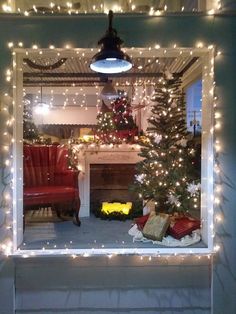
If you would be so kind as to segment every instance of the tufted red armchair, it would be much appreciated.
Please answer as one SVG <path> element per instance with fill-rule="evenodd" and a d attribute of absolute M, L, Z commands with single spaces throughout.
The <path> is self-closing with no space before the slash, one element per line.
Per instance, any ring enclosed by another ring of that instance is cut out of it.
<path fill-rule="evenodd" d="M 80 225 L 79 215 L 80 203 L 78 184 L 78 175 L 80 171 L 68 168 L 68 149 L 66 146 L 56 145 L 24 145 L 23 151 L 24 181 L 23 196 L 24 194 L 24 207 L 49 205 L 55 207 L 61 203 L 68 204 L 68 209 L 73 209 L 74 213 L 73 220 L 75 224 Z"/>

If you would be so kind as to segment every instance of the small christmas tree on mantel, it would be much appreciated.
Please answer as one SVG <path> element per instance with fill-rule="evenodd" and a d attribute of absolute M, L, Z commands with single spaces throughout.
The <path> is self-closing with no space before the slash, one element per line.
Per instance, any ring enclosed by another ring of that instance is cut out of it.
<path fill-rule="evenodd" d="M 115 125 L 113 119 L 113 113 L 111 109 L 103 102 L 100 110 L 97 116 L 97 137 L 102 141 L 106 143 L 112 142 L 112 134 L 115 130 Z"/>
<path fill-rule="evenodd" d="M 131 106 L 130 102 L 127 97 L 126 97 L 121 94 L 112 104 L 114 118 L 114 122 L 116 129 L 117 136 L 119 140 L 132 141 L 135 135 L 137 135 L 138 131 L 138 130 L 133 118 Z"/>
<path fill-rule="evenodd" d="M 141 148 L 140 156 L 144 159 L 137 164 L 137 173 L 132 189 L 139 193 L 140 198 L 146 202 L 151 201 L 155 202 L 157 212 L 164 212 L 187 211 L 199 206 L 200 176 L 193 163 L 194 149 L 189 146 L 189 135 L 186 129 L 184 95 L 181 90 L 181 82 L 179 79 L 175 80 L 168 80 L 163 78 L 158 85 L 152 98 L 154 104 L 151 110 L 151 116 L 148 121 L 149 125 L 147 131 L 145 140 L 140 142 Z"/>

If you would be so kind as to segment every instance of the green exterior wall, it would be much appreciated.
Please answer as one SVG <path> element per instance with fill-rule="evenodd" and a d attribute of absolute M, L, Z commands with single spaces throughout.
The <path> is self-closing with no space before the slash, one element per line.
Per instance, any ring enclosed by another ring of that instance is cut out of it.
<path fill-rule="evenodd" d="M 101 282 L 104 277 L 114 275 L 107 286 L 108 292 L 111 287 L 117 290 L 130 286 L 126 281 L 119 281 L 120 271 L 129 265 L 130 273 L 138 278 L 134 286 L 145 295 L 148 281 L 145 281 L 146 286 L 142 286 L 143 282 L 142 276 L 148 276 L 149 286 L 156 291 L 163 292 L 163 297 L 170 298 L 170 294 L 180 290 L 175 280 L 181 281 L 182 288 L 189 292 L 189 298 L 199 292 L 199 307 L 194 302 L 183 308 L 177 308 L 175 302 L 164 309 L 158 311 L 158 306 L 155 311 L 155 303 L 143 305 L 143 312 L 140 309 L 139 313 L 209 313 L 211 308 L 213 314 L 236 314 L 236 308 L 236 195 L 235 191 L 236 181 L 236 163 L 235 159 L 236 147 L 236 94 L 236 16 L 221 15 L 217 16 L 173 16 L 151 17 L 145 16 L 119 15 L 115 17 L 114 24 L 119 34 L 127 47 L 153 47 L 157 42 L 163 47 L 169 47 L 175 43 L 181 47 L 194 47 L 197 41 L 201 41 L 207 46 L 213 43 L 223 54 L 215 63 L 215 73 L 216 89 L 219 99 L 219 110 L 222 114 L 222 128 L 217 135 L 222 144 L 222 152 L 217 156 L 221 171 L 221 175 L 223 202 L 215 210 L 223 214 L 224 222 L 216 228 L 216 238 L 221 247 L 220 253 L 215 257 L 213 263 L 203 263 L 199 264 L 194 261 L 188 263 L 188 268 L 183 265 L 175 265 L 175 271 L 168 265 L 159 265 L 152 262 L 151 267 L 137 265 L 137 261 L 130 258 L 119 259 L 119 264 L 108 266 L 99 260 L 87 263 L 91 270 L 92 278 L 90 277 L 89 287 L 102 287 Z M 0 92 L 10 89 L 5 84 L 4 72 L 11 62 L 11 55 L 6 43 L 10 41 L 16 42 L 23 41 L 25 47 L 30 47 L 34 44 L 38 44 L 41 48 L 47 48 L 51 43 L 58 47 L 63 47 L 69 42 L 75 47 L 95 47 L 97 41 L 103 34 L 107 24 L 107 18 L 103 16 L 87 15 L 88 16 L 64 17 L 37 17 L 33 18 L 15 17 L 0 17 Z M 32 310 L 27 312 L 27 292 L 30 296 L 32 286 L 37 291 L 35 284 L 40 276 L 45 276 L 45 282 L 39 281 L 40 293 L 46 292 L 47 280 L 45 273 L 45 265 L 54 276 L 55 284 L 52 291 L 56 290 L 56 278 L 60 278 L 58 289 L 62 288 L 64 277 L 67 293 L 73 285 L 73 270 L 69 281 L 63 270 L 71 264 L 65 259 L 60 263 L 55 259 L 48 264 L 45 260 L 37 259 L 33 261 L 15 260 L 15 270 L 8 274 L 9 284 L 16 274 L 16 290 L 19 294 L 16 299 L 17 313 L 36 313 Z M 74 284 L 79 282 L 78 276 L 82 276 L 81 272 L 74 266 Z M 24 285 L 24 278 L 22 274 L 27 277 L 27 268 L 32 275 L 32 281 L 28 280 L 28 286 Z M 185 301 L 188 295 L 183 292 L 178 295 L 178 304 Z M 118 313 L 131 312 L 132 305 L 128 306 Z M 81 284 L 84 289 L 88 289 L 85 277 Z M 170 290 L 161 291 L 162 287 L 166 287 L 166 281 Z M 0 313 L 7 313 L 7 305 L 2 311 L 0 305 Z M 32 271 L 37 264 L 37 273 Z M 88 267 L 82 263 L 79 267 Z M 87 313 L 84 308 L 80 313 Z M 114 302 L 113 311 L 117 308 Z M 70 312 L 65 308 L 63 313 Z M 1 280 L 5 276 L 0 273 Z M 71 313 L 79 313 L 78 309 Z M 156 285 L 152 284 L 155 278 Z M 135 293 L 130 295 L 135 298 Z M 47 312 L 53 314 L 53 310 Z M 15 286 L 11 285 L 14 291 Z M 41 313 L 46 313 L 44 309 Z"/>

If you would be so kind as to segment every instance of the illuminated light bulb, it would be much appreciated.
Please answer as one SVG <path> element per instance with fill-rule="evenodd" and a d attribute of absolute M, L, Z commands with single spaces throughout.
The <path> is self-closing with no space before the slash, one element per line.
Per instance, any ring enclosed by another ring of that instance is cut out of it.
<path fill-rule="evenodd" d="M 220 193 L 222 191 L 222 187 L 219 185 L 217 185 L 215 189 L 216 192 Z"/>
<path fill-rule="evenodd" d="M 214 15 L 215 14 L 215 10 L 213 9 L 210 10 L 206 13 L 209 15 Z"/>
<path fill-rule="evenodd" d="M 223 53 L 221 51 L 217 51 L 217 56 L 219 56 Z"/>
<path fill-rule="evenodd" d="M 220 204 L 220 199 L 217 197 L 214 198 L 214 203 L 218 205 Z"/>
<path fill-rule="evenodd" d="M 201 42 L 197 42 L 196 47 L 199 48 L 203 48 L 203 43 Z"/>
<path fill-rule="evenodd" d="M 10 165 L 10 162 L 7 158 L 5 161 L 5 165 L 8 166 Z"/>
<path fill-rule="evenodd" d="M 219 214 L 217 214 L 215 218 L 215 219 L 217 222 L 221 222 L 223 219 L 221 215 Z"/>
<path fill-rule="evenodd" d="M 216 143 L 215 146 L 215 148 L 216 152 L 222 151 L 221 150 L 221 146 L 220 145 Z"/>
<path fill-rule="evenodd" d="M 217 252 L 220 250 L 220 245 L 218 244 L 217 243 L 214 247 L 214 251 Z"/>
<path fill-rule="evenodd" d="M 7 44 L 9 48 L 13 48 L 14 47 L 14 43 L 12 42 L 10 42 Z"/>
<path fill-rule="evenodd" d="M 157 11 L 153 11 L 155 16 L 159 16 L 163 14 L 164 13 L 160 10 L 155 10 Z M 154 14 L 149 14 L 152 15 Z"/>
<path fill-rule="evenodd" d="M 154 11 L 153 7 L 151 7 L 148 14 L 151 15 L 155 14 L 154 13 Z"/>
<path fill-rule="evenodd" d="M 221 123 L 219 122 L 218 121 L 215 125 L 215 129 L 220 129 L 221 127 Z"/>
<path fill-rule="evenodd" d="M 219 112 L 215 112 L 215 117 L 216 119 L 221 118 L 221 113 Z"/>

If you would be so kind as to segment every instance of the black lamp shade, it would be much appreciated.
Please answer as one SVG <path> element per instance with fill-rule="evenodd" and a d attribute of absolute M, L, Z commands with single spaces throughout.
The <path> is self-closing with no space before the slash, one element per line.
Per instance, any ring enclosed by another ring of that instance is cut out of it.
<path fill-rule="evenodd" d="M 91 69 L 96 72 L 109 74 L 116 73 L 126 72 L 132 68 L 132 65 L 130 57 L 126 54 L 121 51 L 107 50 L 105 51 L 101 51 L 94 56 L 92 60 L 92 62 L 90 66 Z"/>
<path fill-rule="evenodd" d="M 109 27 L 104 37 L 99 40 L 98 44 L 101 45 L 101 51 L 94 55 L 91 62 L 90 67 L 92 70 L 96 72 L 110 74 L 115 73 L 119 73 L 127 71 L 132 68 L 132 62 L 130 57 L 122 51 L 120 47 L 123 42 L 117 35 L 116 30 L 112 28 L 112 24 L 113 12 L 109 10 Z"/>

